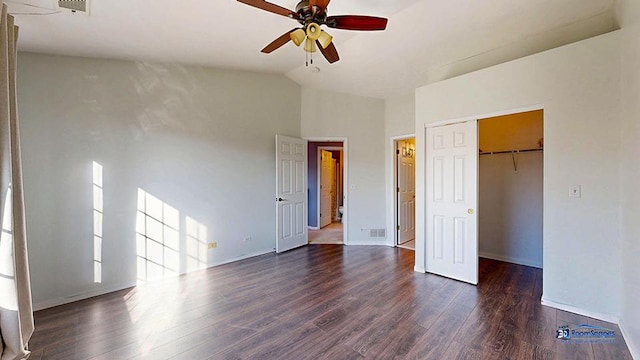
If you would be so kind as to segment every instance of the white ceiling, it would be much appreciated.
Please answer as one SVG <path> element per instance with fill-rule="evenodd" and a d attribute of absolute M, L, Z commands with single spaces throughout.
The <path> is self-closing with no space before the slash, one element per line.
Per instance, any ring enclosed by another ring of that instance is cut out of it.
<path fill-rule="evenodd" d="M 302 85 L 381 98 L 403 95 L 424 84 L 613 30 L 613 0 L 333 0 L 328 8 L 331 15 L 356 14 L 390 17 L 386 32 L 354 32 L 329 29 L 342 59 L 331 66 L 317 53 L 314 57 L 315 65 L 321 69 L 320 73 L 313 73 L 305 65 L 305 52 L 291 43 L 269 55 L 259 53 L 265 45 L 297 25 L 295 21 L 230 0 L 137 0 L 133 1 L 91 0 L 91 12 L 89 16 L 64 12 L 50 15 L 16 15 L 20 31 L 19 49 L 25 51 L 146 61 L 171 62 L 284 74 Z M 52 13 L 54 9 L 55 0 L 5 0 L 11 13 Z M 294 10 L 297 0 L 274 0 L 279 5 Z"/>

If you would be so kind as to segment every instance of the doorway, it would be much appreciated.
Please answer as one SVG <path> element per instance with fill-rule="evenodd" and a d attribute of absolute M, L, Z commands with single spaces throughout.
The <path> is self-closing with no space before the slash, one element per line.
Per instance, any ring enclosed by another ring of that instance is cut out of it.
<path fill-rule="evenodd" d="M 543 189 L 544 115 L 543 110 L 535 110 L 478 120 L 479 154 L 479 196 L 478 233 L 479 257 L 533 267 L 542 268 L 543 264 Z"/>
<path fill-rule="evenodd" d="M 411 137 L 394 140 L 395 150 L 394 172 L 395 214 L 394 214 L 396 234 L 395 235 L 395 246 L 412 250 L 415 250 L 415 137 Z"/>
<path fill-rule="evenodd" d="M 308 148 L 309 210 L 309 244 L 343 244 L 345 239 L 346 207 L 345 166 L 346 162 L 344 142 L 332 141 L 325 141 L 319 142 L 309 141 Z"/>

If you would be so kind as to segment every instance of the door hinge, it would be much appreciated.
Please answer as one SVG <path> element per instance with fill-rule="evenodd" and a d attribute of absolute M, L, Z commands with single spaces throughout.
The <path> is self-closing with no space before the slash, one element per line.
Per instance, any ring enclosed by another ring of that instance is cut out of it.
<path fill-rule="evenodd" d="M 398 186 L 397 188 L 397 192 L 399 193 L 400 192 L 400 188 Z"/>
<path fill-rule="evenodd" d="M 400 154 L 400 150 L 398 149 L 396 149 L 396 154 L 399 155 Z"/>
<path fill-rule="evenodd" d="M 401 226 L 399 225 L 397 225 L 397 230 L 400 230 L 401 228 Z"/>

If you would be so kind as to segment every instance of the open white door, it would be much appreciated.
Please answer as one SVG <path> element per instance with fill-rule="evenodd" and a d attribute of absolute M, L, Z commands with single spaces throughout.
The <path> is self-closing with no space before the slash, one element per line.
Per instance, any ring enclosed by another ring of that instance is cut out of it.
<path fill-rule="evenodd" d="M 426 206 L 427 218 L 427 272 L 474 284 L 478 283 L 477 205 L 478 201 L 478 166 L 477 121 L 469 121 L 463 123 L 427 128 L 426 134 L 427 182 Z"/>
<path fill-rule="evenodd" d="M 415 169 L 414 142 L 409 140 L 402 140 L 397 142 L 397 205 L 398 241 L 398 245 L 402 244 L 415 239 Z"/>
<path fill-rule="evenodd" d="M 279 253 L 308 244 L 307 181 L 307 142 L 304 140 L 280 135 L 276 135 L 276 219 L 277 225 L 276 252 Z"/>

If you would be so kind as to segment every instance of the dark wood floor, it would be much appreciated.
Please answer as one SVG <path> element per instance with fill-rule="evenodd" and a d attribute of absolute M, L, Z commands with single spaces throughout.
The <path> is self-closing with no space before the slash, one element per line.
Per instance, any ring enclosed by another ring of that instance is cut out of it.
<path fill-rule="evenodd" d="M 36 331 L 30 344 L 33 351 L 32 359 L 262 359 L 546 359 L 632 359 L 620 335 L 614 344 L 566 344 L 554 339 L 558 325 L 587 323 L 606 326 L 620 332 L 616 326 L 540 305 L 542 272 L 537 269 L 488 260 L 481 260 L 480 285 L 476 287 L 436 276 L 414 273 L 414 251 L 384 247 L 345 247 L 338 245 L 313 245 L 278 255 L 270 254 L 202 271 L 152 285 L 122 291 L 36 313 Z"/>

